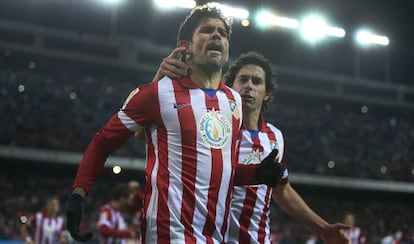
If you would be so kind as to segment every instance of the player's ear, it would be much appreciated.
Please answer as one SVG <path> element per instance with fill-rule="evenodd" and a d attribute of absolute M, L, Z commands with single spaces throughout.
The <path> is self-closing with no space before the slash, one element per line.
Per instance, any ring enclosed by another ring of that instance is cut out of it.
<path fill-rule="evenodd" d="M 269 101 L 270 99 L 270 95 L 268 94 L 267 93 L 263 100 L 265 102 Z"/>

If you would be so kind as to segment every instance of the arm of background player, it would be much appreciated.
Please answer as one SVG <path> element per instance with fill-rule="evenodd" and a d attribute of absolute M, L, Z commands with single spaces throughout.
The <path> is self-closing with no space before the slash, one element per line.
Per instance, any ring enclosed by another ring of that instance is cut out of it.
<path fill-rule="evenodd" d="M 118 238 L 132 238 L 136 236 L 132 230 L 118 230 L 110 227 L 106 225 L 99 225 L 98 230 L 101 235 L 106 236 Z"/>
<path fill-rule="evenodd" d="M 152 81 L 153 83 L 158 81 L 160 80 L 165 76 L 167 76 L 173 79 L 178 79 L 182 77 L 183 76 L 187 75 L 187 64 L 181 61 L 176 58 L 179 53 L 185 51 L 187 47 L 178 47 L 173 50 L 171 54 L 165 58 L 163 60 L 159 67 L 155 76 Z"/>
<path fill-rule="evenodd" d="M 242 164 L 237 164 L 235 169 L 234 184 L 236 186 L 250 185 L 254 185 L 261 184 L 257 178 L 255 173 L 259 165 L 260 164 L 252 164 L 248 165 Z"/>
<path fill-rule="evenodd" d="M 273 197 L 278 205 L 286 213 L 291 217 L 298 222 L 302 223 L 310 229 L 316 232 L 324 239 L 325 243 L 331 244 L 349 243 L 348 238 L 344 234 L 342 230 L 351 228 L 350 226 L 338 223 L 334 224 L 330 224 L 323 219 L 318 215 L 309 207 L 298 193 L 291 187 L 290 183 L 286 183 L 277 187 L 273 189 Z"/>

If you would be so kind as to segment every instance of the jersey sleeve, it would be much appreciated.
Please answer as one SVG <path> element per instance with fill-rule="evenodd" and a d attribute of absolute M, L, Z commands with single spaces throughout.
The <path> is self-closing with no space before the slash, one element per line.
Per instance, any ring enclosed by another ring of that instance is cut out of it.
<path fill-rule="evenodd" d="M 139 87 L 132 91 L 126 100 L 120 111 L 116 114 L 96 133 L 85 152 L 83 156 L 79 167 L 77 173 L 73 187 L 82 187 L 89 193 L 90 189 L 94 183 L 97 177 L 102 169 L 107 158 L 112 152 L 124 145 L 129 137 L 140 128 L 149 126 L 155 122 L 158 102 L 157 101 L 156 84 L 150 84 Z"/>

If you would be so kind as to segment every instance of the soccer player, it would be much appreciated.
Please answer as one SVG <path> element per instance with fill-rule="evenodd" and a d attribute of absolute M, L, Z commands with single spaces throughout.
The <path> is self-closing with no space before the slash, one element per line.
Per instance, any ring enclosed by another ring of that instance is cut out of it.
<path fill-rule="evenodd" d="M 101 207 L 99 211 L 98 228 L 99 235 L 100 239 L 100 243 L 105 244 L 110 244 L 114 243 L 125 244 L 129 238 L 130 239 L 135 238 L 136 234 L 133 230 L 129 229 L 122 215 L 122 211 L 126 211 L 129 203 L 132 196 L 128 185 L 123 183 L 118 183 L 114 188 L 112 194 L 111 201 Z"/>
<path fill-rule="evenodd" d="M 294 219 L 302 223 L 312 230 L 318 233 L 326 243 L 338 244 L 350 242 L 343 232 L 351 227 L 350 226 L 338 223 L 330 224 L 316 214 L 304 201 L 288 182 L 288 172 L 286 168 L 283 175 L 281 185 L 273 189 L 267 185 L 247 186 L 235 186 L 231 202 L 231 209 L 228 235 L 226 239 L 228 243 L 270 243 L 269 209 L 271 196 L 275 199 L 277 204 L 289 215 Z M 236 59 L 225 76 L 226 84 L 241 94 L 243 105 L 243 125 L 238 144 L 237 159 L 241 164 L 258 164 L 266 154 L 276 147 L 279 152 L 276 162 L 284 164 L 285 156 L 285 145 L 283 136 L 280 130 L 264 120 L 263 111 L 270 105 L 276 85 L 276 75 L 269 60 L 260 54 L 253 52 L 247 52 Z M 161 75 L 169 75 L 176 78 L 186 74 L 187 68 L 186 64 L 174 58 L 183 48 L 177 48 L 162 62 L 154 80 L 160 79 Z"/>
<path fill-rule="evenodd" d="M 275 150 L 264 159 L 261 164 L 244 167 L 236 163 L 236 141 L 241 127 L 242 115 L 240 95 L 226 86 L 222 80 L 222 66 L 227 62 L 229 54 L 229 38 L 232 25 L 216 6 L 209 4 L 196 7 L 184 21 L 179 30 L 178 40 L 186 41 L 189 71 L 189 76 L 176 80 L 166 77 L 158 82 L 141 86 L 133 91 L 125 102 L 122 108 L 94 137 L 84 154 L 75 179 L 74 186 L 67 210 L 67 227 L 73 237 L 79 241 L 87 241 L 93 235 L 89 232 L 83 233 L 79 231 L 83 200 L 90 190 L 108 155 L 125 143 L 128 138 L 141 128 L 146 127 L 147 144 L 146 183 L 142 225 L 142 240 L 147 243 L 200 243 L 223 242 L 227 224 L 231 194 L 234 185 L 265 183 L 274 186 L 279 183 L 280 168 L 273 163 L 277 151 Z"/>
<path fill-rule="evenodd" d="M 64 218 L 59 215 L 60 209 L 60 200 L 56 197 L 51 197 L 46 200 L 46 204 L 44 210 L 37 213 L 30 217 L 28 221 L 21 226 L 21 233 L 24 240 L 29 244 L 38 244 L 61 243 L 66 243 L 65 236 L 63 232 L 64 228 Z"/>
<path fill-rule="evenodd" d="M 351 244 L 366 244 L 366 239 L 360 227 L 356 226 L 355 225 L 355 216 L 353 213 L 349 212 L 345 214 L 343 222 L 348 225 L 352 226 L 352 228 L 345 231 L 346 236 L 351 240 Z"/>
<path fill-rule="evenodd" d="M 131 227 L 132 228 L 137 231 L 136 239 L 139 244 L 141 242 L 141 238 L 140 229 L 141 224 L 140 220 L 142 215 L 142 210 L 144 194 L 143 190 L 142 190 L 139 182 L 134 180 L 132 180 L 128 182 L 128 186 L 131 194 L 132 194 L 132 198 L 129 204 L 128 209 L 127 220 L 128 223 Z"/>

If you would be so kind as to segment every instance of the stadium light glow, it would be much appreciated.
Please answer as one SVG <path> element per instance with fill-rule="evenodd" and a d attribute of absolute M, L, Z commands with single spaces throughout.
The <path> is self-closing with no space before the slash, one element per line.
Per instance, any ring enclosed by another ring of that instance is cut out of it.
<path fill-rule="evenodd" d="M 378 35 L 373 33 L 369 30 L 361 29 L 363 30 L 358 31 L 356 35 L 356 39 L 357 43 L 363 46 L 367 46 L 372 44 L 377 45 L 388 46 L 389 44 L 389 40 L 387 36 L 382 35 Z"/>
<path fill-rule="evenodd" d="M 163 9 L 167 9 L 182 8 L 191 9 L 195 7 L 196 5 L 196 1 L 192 0 L 154 0 L 155 5 L 160 8 Z"/>
<path fill-rule="evenodd" d="M 122 169 L 120 166 L 116 165 L 114 166 L 113 166 L 112 170 L 114 174 L 118 174 L 121 173 Z"/>
<path fill-rule="evenodd" d="M 236 7 L 232 7 L 228 5 L 218 3 L 219 8 L 222 10 L 224 15 L 230 16 L 236 19 L 242 19 L 240 20 L 247 19 L 249 16 L 249 11 L 245 9 Z"/>
<path fill-rule="evenodd" d="M 248 27 L 250 25 L 250 21 L 247 19 L 245 19 L 241 21 L 241 25 L 244 27 Z"/>
<path fill-rule="evenodd" d="M 114 5 L 118 4 L 124 0 L 99 0 L 102 2 L 109 4 Z"/>
<path fill-rule="evenodd" d="M 278 26 L 281 27 L 285 28 L 294 29 L 298 28 L 299 24 L 299 22 L 295 19 L 284 17 L 279 16 L 272 14 L 270 11 L 264 10 L 260 11 L 259 11 L 256 17 L 257 24 L 262 27 Z"/>
<path fill-rule="evenodd" d="M 307 16 L 301 21 L 300 32 L 303 38 L 312 42 L 320 40 L 327 36 L 342 38 L 344 37 L 346 33 L 344 29 L 328 25 L 327 21 L 320 15 L 313 14 Z"/>

